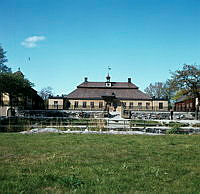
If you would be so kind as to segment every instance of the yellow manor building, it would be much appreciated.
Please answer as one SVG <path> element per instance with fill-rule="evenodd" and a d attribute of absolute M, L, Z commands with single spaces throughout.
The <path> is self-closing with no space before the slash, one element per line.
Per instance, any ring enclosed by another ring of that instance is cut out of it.
<path fill-rule="evenodd" d="M 131 78 L 128 78 L 128 82 L 111 82 L 109 74 L 106 78 L 106 82 L 89 82 L 86 76 L 84 82 L 77 86 L 77 88 L 66 96 L 58 97 L 60 96 L 54 97 L 50 97 L 48 100 L 48 109 L 76 110 L 87 111 L 116 111 L 121 112 L 122 110 L 145 111 L 168 111 L 168 99 L 157 99 L 149 97 L 148 95 L 139 90 L 137 86 L 131 82 Z"/>

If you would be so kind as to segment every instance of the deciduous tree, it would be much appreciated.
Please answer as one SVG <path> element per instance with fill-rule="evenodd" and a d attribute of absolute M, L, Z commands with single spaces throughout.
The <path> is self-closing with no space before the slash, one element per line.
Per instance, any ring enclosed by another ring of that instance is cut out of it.
<path fill-rule="evenodd" d="M 198 115 L 200 99 L 200 66 L 195 64 L 194 65 L 190 65 L 184 64 L 181 70 L 176 70 L 175 72 L 171 72 L 171 76 L 170 83 L 172 88 L 176 88 L 178 92 L 176 93 L 179 95 L 187 95 L 192 97 L 196 99 L 197 103 L 196 104 L 196 119 L 198 119 Z"/>
<path fill-rule="evenodd" d="M 47 109 L 48 105 L 48 100 L 49 96 L 52 96 L 53 94 L 52 90 L 54 90 L 49 86 L 46 87 L 41 89 L 41 91 L 39 93 L 40 97 L 41 96 L 44 101 L 45 106 Z"/>
<path fill-rule="evenodd" d="M 47 100 L 49 96 L 52 96 L 53 94 L 52 90 L 54 90 L 49 86 L 46 87 L 41 89 L 41 92 L 40 90 L 39 95 L 44 99 L 42 100 Z"/>
<path fill-rule="evenodd" d="M 144 90 L 149 96 L 153 97 L 161 99 L 159 98 L 165 98 L 169 95 L 167 95 L 166 87 L 166 83 L 160 82 L 155 82 L 153 85 L 152 83 Z"/>
<path fill-rule="evenodd" d="M 13 100 L 14 98 L 23 97 L 21 98 L 28 97 L 26 96 L 32 97 L 33 92 L 32 87 L 35 85 L 29 81 L 30 80 L 24 78 L 24 77 L 19 74 L 13 73 L 0 73 L 0 89 L 1 93 L 6 93 L 9 95 L 10 99 L 10 105 L 12 110 L 13 104 Z"/>

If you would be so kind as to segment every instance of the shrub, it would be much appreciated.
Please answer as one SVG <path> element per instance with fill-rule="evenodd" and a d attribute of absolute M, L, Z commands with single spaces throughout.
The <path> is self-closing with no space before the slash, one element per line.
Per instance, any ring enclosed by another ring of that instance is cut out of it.
<path fill-rule="evenodd" d="M 177 125 L 177 126 L 182 127 L 186 127 L 190 125 L 187 123 L 185 123 L 175 122 L 172 121 L 167 124 L 166 125 L 170 126 L 168 127 L 173 127 Z"/>
<path fill-rule="evenodd" d="M 180 129 L 181 125 L 176 123 L 177 124 L 175 124 L 171 127 L 172 128 L 165 133 L 169 134 L 179 134 L 181 129 L 181 127 Z"/>
<path fill-rule="evenodd" d="M 162 126 L 162 124 L 161 123 L 157 121 L 147 120 L 133 120 L 130 122 L 132 127 L 133 126 L 135 125 L 136 126 Z"/>
<path fill-rule="evenodd" d="M 200 123 L 195 123 L 197 124 L 193 124 L 192 127 L 200 127 Z"/>

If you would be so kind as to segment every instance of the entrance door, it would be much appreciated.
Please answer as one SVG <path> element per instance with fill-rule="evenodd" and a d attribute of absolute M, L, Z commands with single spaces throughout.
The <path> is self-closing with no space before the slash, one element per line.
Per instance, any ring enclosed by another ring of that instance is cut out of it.
<path fill-rule="evenodd" d="M 106 110 L 110 112 L 115 111 L 116 111 L 117 105 L 118 105 L 118 101 L 115 96 L 114 94 L 110 96 L 103 96 L 101 97 L 105 100 L 106 104 Z"/>

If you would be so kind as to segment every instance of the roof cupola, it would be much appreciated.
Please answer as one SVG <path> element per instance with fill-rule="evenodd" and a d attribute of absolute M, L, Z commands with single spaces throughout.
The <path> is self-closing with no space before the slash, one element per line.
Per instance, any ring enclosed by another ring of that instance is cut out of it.
<path fill-rule="evenodd" d="M 106 78 L 107 82 L 110 82 L 111 76 L 110 78 L 109 72 Z"/>

